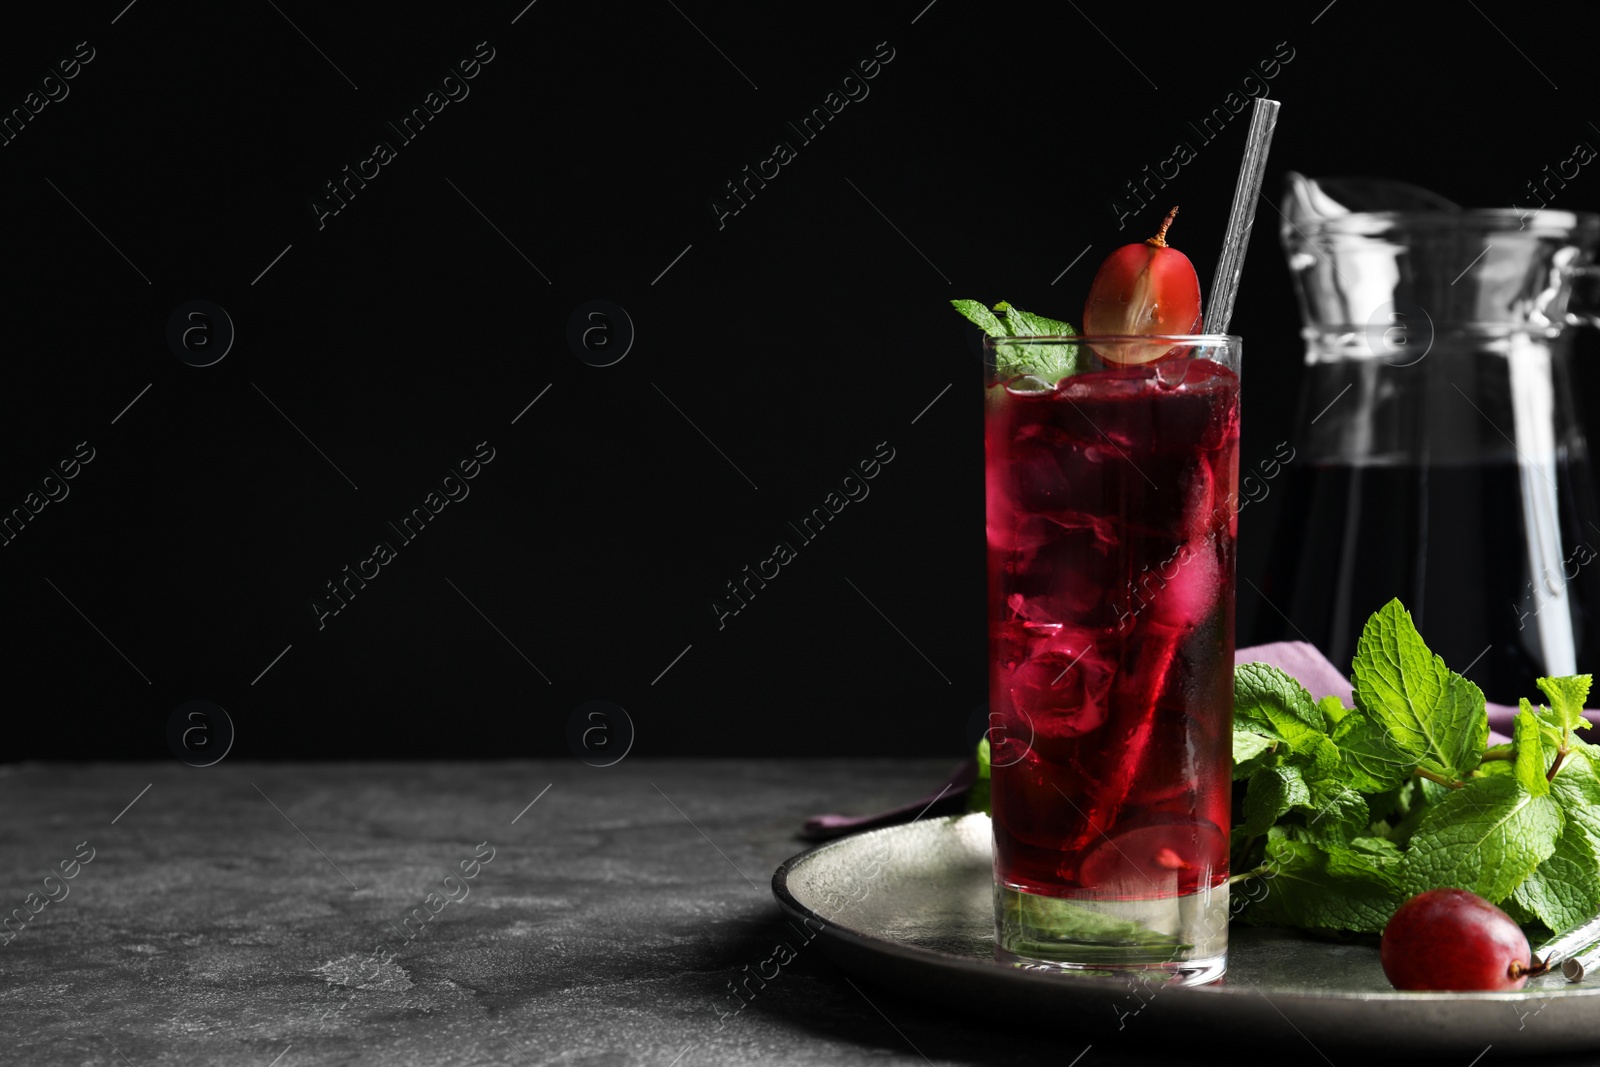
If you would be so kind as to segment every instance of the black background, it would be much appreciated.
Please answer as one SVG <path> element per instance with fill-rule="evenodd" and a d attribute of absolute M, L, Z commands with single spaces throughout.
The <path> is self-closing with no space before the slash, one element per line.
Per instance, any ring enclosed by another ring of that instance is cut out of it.
<path fill-rule="evenodd" d="M 53 464 L 87 440 L 95 459 L 0 554 L 6 623 L 5 758 L 169 757 L 165 725 L 184 700 L 213 700 L 236 724 L 235 759 L 565 755 L 568 718 L 588 700 L 620 704 L 637 727 L 634 755 L 960 754 L 984 695 L 980 364 L 947 300 L 968 296 L 1077 320 L 1092 272 L 1117 245 L 1149 236 L 1170 202 L 1184 205 L 1171 237 L 1210 287 L 1249 114 L 1207 145 L 1188 128 L 1278 54 L 1269 95 L 1284 102 L 1266 187 L 1278 199 L 1284 171 L 1402 177 L 1476 206 L 1509 206 L 1524 183 L 1600 135 L 1590 121 L 1593 5 L 1292 3 L 1250 14 L 1230 4 L 723 3 L 393 5 L 213 4 L 110 0 L 24 22 L 10 15 L 0 49 L 0 108 L 11 109 L 82 40 L 96 56 L 0 155 L 6 280 L 0 511 L 19 506 Z M 1261 208 L 1232 329 L 1246 338 L 1244 465 L 1293 435 L 1302 342 L 1273 211 Z M 720 631 L 710 601 L 883 441 L 896 457 L 823 534 Z M 322 630 L 309 602 L 483 440 L 496 459 Z M 310 202 L 381 137 L 483 40 L 495 58 L 320 230 Z M 238 331 L 225 360 L 200 369 L 178 360 L 164 337 L 172 310 L 194 298 L 222 305 Z M 591 298 L 624 306 L 638 334 L 625 360 L 594 368 L 568 349 L 568 316 Z M 811 144 L 787 129 L 883 42 L 894 56 Z M 1182 139 L 1199 155 L 1121 230 L 1111 201 Z M 720 228 L 710 202 L 782 139 L 798 157 Z M 1260 574 L 1276 522 L 1272 497 L 1241 521 L 1242 574 Z M 1596 207 L 1597 179 L 1585 170 L 1553 206 Z M 1263 609 L 1241 582 L 1241 644 Z"/>

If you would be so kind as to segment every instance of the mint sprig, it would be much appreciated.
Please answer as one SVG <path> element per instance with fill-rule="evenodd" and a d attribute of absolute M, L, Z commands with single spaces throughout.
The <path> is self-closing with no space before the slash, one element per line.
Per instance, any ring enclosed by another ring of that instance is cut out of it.
<path fill-rule="evenodd" d="M 1293 677 L 1265 664 L 1236 667 L 1235 748 L 1250 764 L 1242 802 L 1236 805 L 1232 878 L 1248 902 L 1237 917 L 1243 922 L 1377 933 L 1403 899 L 1425 890 L 1449 885 L 1473 891 L 1522 919 L 1563 930 L 1600 912 L 1600 775 L 1590 757 L 1600 751 L 1578 739 L 1590 676 L 1538 680 L 1548 708 L 1522 701 L 1510 744 L 1486 748 L 1488 728 L 1484 694 L 1429 650 L 1398 599 L 1373 614 L 1363 631 L 1352 668 L 1354 708 L 1328 697 L 1316 704 Z"/>
<path fill-rule="evenodd" d="M 995 345 L 996 370 L 1002 379 L 1023 376 L 1035 377 L 1052 386 L 1079 370 L 1079 346 L 1075 344 L 1020 343 Z M 950 301 L 955 309 L 991 337 L 1077 336 L 1077 330 L 1068 323 L 1027 312 L 1003 301 L 993 306 L 992 311 L 977 300 L 958 299 Z"/>

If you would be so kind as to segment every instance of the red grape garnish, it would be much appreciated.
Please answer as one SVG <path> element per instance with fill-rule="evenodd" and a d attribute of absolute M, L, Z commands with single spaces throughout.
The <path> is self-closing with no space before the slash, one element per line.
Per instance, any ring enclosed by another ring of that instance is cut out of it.
<path fill-rule="evenodd" d="M 1436 888 L 1416 895 L 1398 908 L 1382 931 L 1380 956 L 1385 975 L 1398 990 L 1501 991 L 1521 990 L 1530 975 L 1543 973 L 1545 967 L 1533 965 L 1529 943 L 1520 928 L 1505 912 L 1478 895 L 1458 888 Z"/>
<path fill-rule="evenodd" d="M 1198 328 L 1202 319 L 1198 276 L 1186 255 L 1167 245 L 1165 238 L 1179 208 L 1175 206 L 1164 220 L 1157 235 L 1142 243 L 1124 245 L 1109 255 L 1096 273 L 1084 311 L 1083 328 L 1087 336 L 1185 334 Z M 1144 363 L 1162 357 L 1171 346 L 1127 344 L 1093 346 L 1103 358 L 1120 363 Z"/>

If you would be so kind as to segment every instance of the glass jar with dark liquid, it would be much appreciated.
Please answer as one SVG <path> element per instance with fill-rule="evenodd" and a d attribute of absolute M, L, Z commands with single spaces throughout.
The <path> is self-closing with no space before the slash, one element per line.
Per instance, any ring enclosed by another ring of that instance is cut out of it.
<path fill-rule="evenodd" d="M 1348 179 L 1313 182 L 1292 173 L 1282 235 L 1303 313 L 1307 368 L 1282 514 L 1262 592 L 1277 611 L 1261 611 L 1259 640 L 1311 640 L 1337 665 L 1348 666 L 1367 616 L 1395 596 L 1407 606 L 1432 650 L 1502 704 L 1536 693 L 1534 678 L 1600 670 L 1600 518 L 1586 445 L 1575 411 L 1569 363 L 1571 325 L 1596 325 L 1590 302 L 1600 215 L 1546 210 L 1466 210 L 1401 184 Z M 1364 206 L 1399 203 L 1402 210 L 1359 210 Z"/>

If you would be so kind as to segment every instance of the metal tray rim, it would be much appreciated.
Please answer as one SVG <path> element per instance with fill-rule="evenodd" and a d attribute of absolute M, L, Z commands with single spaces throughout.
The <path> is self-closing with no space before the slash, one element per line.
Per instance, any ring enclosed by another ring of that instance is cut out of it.
<path fill-rule="evenodd" d="M 798 899 L 789 887 L 790 875 L 834 849 L 872 837 L 903 835 L 911 824 L 902 824 L 858 833 L 811 847 L 779 864 L 772 877 L 772 893 L 781 907 L 803 923 L 807 918 L 822 925 L 821 934 L 874 954 L 895 957 L 901 961 L 992 978 L 1002 975 L 1010 981 L 1062 992 L 1064 996 L 1098 987 L 1100 992 L 1115 987 L 1116 979 L 1077 979 L 1067 986 L 1058 977 L 1014 969 L 997 961 L 987 962 L 863 933 L 820 913 Z M 1335 991 L 1273 990 L 1274 999 L 1308 1003 L 1336 1001 L 1364 1003 L 1452 1003 L 1456 1002 L 1511 1003 L 1557 998 L 1589 998 L 1600 996 L 1600 983 L 1576 983 L 1567 988 L 1543 988 L 1504 992 L 1366 991 Z M 1186 999 L 1248 996 L 1255 988 L 1243 985 L 1212 984 L 1164 989 L 1163 995 Z M 926 820 L 925 825 L 953 826 L 959 820 L 981 816 L 969 813 Z M 1308 938 L 1306 944 L 1318 943 Z"/>

